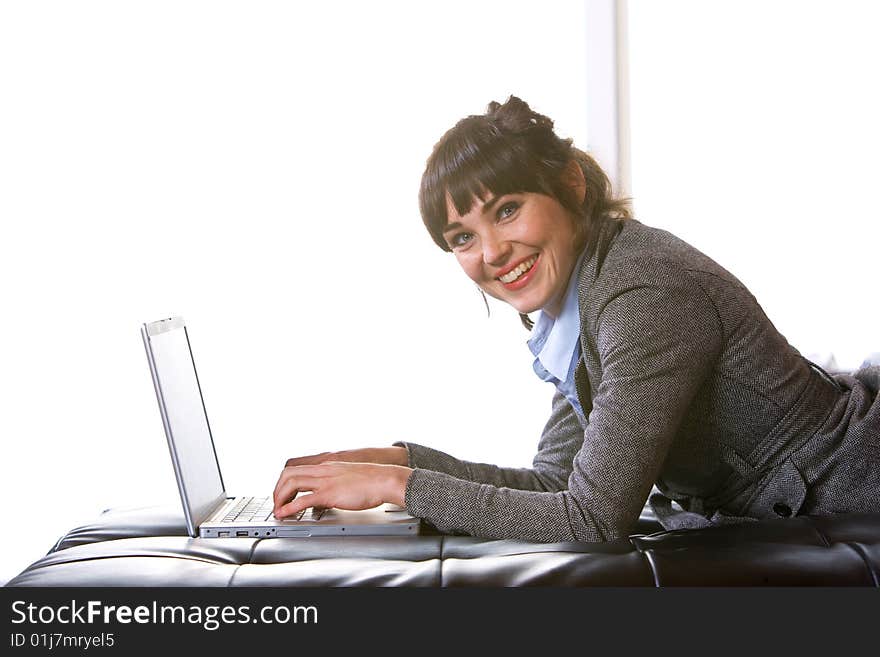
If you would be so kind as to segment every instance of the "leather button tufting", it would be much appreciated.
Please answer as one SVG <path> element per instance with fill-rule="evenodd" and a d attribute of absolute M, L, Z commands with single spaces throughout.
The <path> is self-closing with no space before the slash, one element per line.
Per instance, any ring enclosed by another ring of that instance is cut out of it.
<path fill-rule="evenodd" d="M 792 513 L 792 509 L 787 505 L 783 503 L 776 503 L 773 507 L 773 511 L 778 515 L 782 517 L 789 517 Z"/>

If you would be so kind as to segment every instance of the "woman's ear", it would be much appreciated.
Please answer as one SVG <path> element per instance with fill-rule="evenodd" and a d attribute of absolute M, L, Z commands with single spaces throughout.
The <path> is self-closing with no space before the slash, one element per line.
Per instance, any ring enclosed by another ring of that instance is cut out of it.
<path fill-rule="evenodd" d="M 579 163 L 576 159 L 571 159 L 566 167 L 564 175 L 564 180 L 574 194 L 579 204 L 583 204 L 585 199 L 586 191 L 586 182 L 584 173 Z"/>

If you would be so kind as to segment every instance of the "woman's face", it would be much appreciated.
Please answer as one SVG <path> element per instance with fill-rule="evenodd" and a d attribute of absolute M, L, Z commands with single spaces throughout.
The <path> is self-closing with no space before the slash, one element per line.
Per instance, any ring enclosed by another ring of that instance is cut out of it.
<path fill-rule="evenodd" d="M 485 202 L 478 199 L 464 217 L 458 214 L 451 200 L 447 195 L 448 223 L 443 235 L 464 271 L 485 293 L 508 303 L 522 313 L 529 313 L 541 309 L 557 317 L 577 256 L 575 249 L 575 227 L 570 213 L 553 197 L 535 193 L 516 193 L 497 196 L 488 194 Z"/>

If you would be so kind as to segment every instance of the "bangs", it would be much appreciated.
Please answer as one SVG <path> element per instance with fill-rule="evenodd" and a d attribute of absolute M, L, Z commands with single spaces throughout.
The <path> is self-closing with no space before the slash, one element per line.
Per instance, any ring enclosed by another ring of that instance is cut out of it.
<path fill-rule="evenodd" d="M 458 214 L 463 216 L 471 210 L 477 200 L 486 201 L 488 197 L 521 192 L 552 193 L 545 171 L 549 168 L 556 170 L 559 165 L 547 158 L 539 161 L 534 152 L 534 145 L 530 148 L 520 140 L 511 139 L 492 126 L 469 118 L 463 120 L 439 142 L 428 162 L 422 181 L 420 192 L 420 206 L 423 222 L 437 245 L 446 251 L 450 250 L 443 236 L 443 231 L 449 222 L 447 210 L 447 194 Z"/>

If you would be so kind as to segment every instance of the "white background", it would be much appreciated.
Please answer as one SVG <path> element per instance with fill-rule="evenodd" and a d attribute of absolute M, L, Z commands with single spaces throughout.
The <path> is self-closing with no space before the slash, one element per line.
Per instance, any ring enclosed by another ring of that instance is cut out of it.
<path fill-rule="evenodd" d="M 286 457 L 316 451 L 415 440 L 469 459 L 527 466 L 549 407 L 550 391 L 534 377 L 516 312 L 494 303 L 488 320 L 481 298 L 450 257 L 432 245 L 418 215 L 417 190 L 425 159 L 439 136 L 458 119 L 514 92 L 554 119 L 559 133 L 587 144 L 585 7 L 577 2 L 394 3 L 22 2 L 0 4 L 0 275 L 3 305 L 0 327 L 0 492 L 23 519 L 6 518 L 0 581 L 9 579 L 46 552 L 60 535 L 109 507 L 179 503 L 138 327 L 143 322 L 180 314 L 186 318 L 228 492 L 269 495 Z M 844 367 L 879 349 L 876 304 L 878 103 L 870 84 L 878 60 L 877 13 L 867 3 L 739 2 L 642 2 L 631 2 L 633 187 L 636 212 L 642 222 L 677 232 L 741 277 L 789 340 L 805 353 L 834 352 Z"/>
<path fill-rule="evenodd" d="M 877 301 L 878 263 L 880 259 L 880 204 L 877 193 L 880 176 L 880 97 L 876 71 L 880 56 L 880 4 L 860 1 L 762 0 L 700 2 L 696 0 L 630 0 L 630 18 L 633 184 L 636 210 L 643 221 L 667 228 L 703 250 L 740 278 L 750 289 L 779 330 L 804 354 L 834 355 L 840 368 L 856 368 L 869 353 L 880 352 L 880 308 Z"/>

